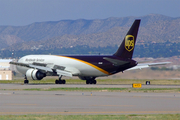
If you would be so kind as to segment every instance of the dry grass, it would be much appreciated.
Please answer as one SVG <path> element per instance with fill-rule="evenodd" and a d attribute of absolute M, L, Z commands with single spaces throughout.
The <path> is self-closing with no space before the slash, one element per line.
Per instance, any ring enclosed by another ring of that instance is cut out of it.
<path fill-rule="evenodd" d="M 58 120 L 179 120 L 180 118 L 180 114 L 158 114 L 142 115 L 138 115 L 135 114 L 131 115 L 4 115 L 0 115 L 0 119 L 3 120 L 51 120 L 49 119 Z"/>
<path fill-rule="evenodd" d="M 119 73 L 108 77 L 108 78 L 121 79 L 176 79 L 180 80 L 180 72 L 179 70 L 175 71 L 176 70 L 172 71 L 167 71 L 151 70 L 149 67 L 148 69 L 136 70 L 126 71 L 123 73 Z"/>

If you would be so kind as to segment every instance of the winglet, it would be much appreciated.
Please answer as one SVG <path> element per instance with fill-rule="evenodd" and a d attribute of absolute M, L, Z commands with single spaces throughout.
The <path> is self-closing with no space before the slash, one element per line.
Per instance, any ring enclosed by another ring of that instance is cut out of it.
<path fill-rule="evenodd" d="M 140 23 L 140 21 L 142 20 L 138 19 L 136 20 L 135 20 L 133 24 L 129 30 L 120 46 L 114 55 L 115 56 L 123 58 L 131 59 L 132 57 L 135 45 L 137 36 Z"/>

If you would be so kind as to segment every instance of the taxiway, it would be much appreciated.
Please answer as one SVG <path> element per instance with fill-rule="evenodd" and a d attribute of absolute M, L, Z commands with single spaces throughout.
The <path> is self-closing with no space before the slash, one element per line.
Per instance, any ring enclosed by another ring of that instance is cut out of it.
<path fill-rule="evenodd" d="M 49 88 L 76 88 L 76 87 L 79 88 L 132 88 L 132 85 L 130 84 L 122 85 L 124 84 L 120 85 L 116 84 L 112 85 L 111 83 L 111 85 L 105 84 L 99 84 L 93 85 L 95 84 L 90 85 L 84 84 L 0 84 L 0 89 L 24 89 L 39 88 L 43 89 L 44 87 L 44 89 Z M 180 85 L 142 85 L 142 88 L 180 88 Z"/>
<path fill-rule="evenodd" d="M 29 88 L 38 87 L 42 88 L 51 87 L 64 87 L 81 86 L 88 87 L 85 85 L 65 85 L 61 86 L 57 85 L 31 85 L 9 84 L 0 84 L 0 115 L 5 115 L 10 114 L 14 115 L 29 114 L 60 114 L 65 115 L 82 114 L 80 115 L 89 114 L 146 114 L 173 114 L 180 113 L 180 93 L 142 93 L 134 92 L 136 93 L 126 92 L 86 92 L 74 91 L 72 92 L 66 91 L 16 91 L 15 89 L 20 87 L 21 88 Z M 95 85 L 97 87 L 123 87 L 121 85 Z M 127 86 L 125 85 L 124 87 L 132 87 L 131 85 Z M 92 88 L 94 85 L 90 85 Z M 4 87 L 7 90 L 3 90 Z M 14 90 L 9 90 L 13 88 Z"/>

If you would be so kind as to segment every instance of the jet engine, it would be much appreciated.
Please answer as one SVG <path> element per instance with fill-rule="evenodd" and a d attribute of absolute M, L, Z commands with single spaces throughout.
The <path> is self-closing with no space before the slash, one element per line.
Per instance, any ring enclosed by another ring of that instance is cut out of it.
<path fill-rule="evenodd" d="M 26 71 L 26 75 L 27 79 L 40 80 L 42 79 L 47 75 L 43 73 L 36 69 L 30 69 Z"/>

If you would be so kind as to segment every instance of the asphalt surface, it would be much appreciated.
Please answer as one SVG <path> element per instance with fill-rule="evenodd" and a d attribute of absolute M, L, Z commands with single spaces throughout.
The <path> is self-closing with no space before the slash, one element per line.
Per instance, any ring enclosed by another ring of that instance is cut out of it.
<path fill-rule="evenodd" d="M 95 84 L 90 85 L 82 84 L 81 85 L 77 84 L 0 84 L 0 89 L 24 89 L 39 88 L 60 88 L 58 87 L 67 88 L 76 88 L 74 87 L 83 88 L 132 88 L 132 85 L 131 84 L 127 85 L 107 85 L 99 84 L 93 85 Z M 180 88 L 180 85 L 142 85 L 142 88 Z"/>
<path fill-rule="evenodd" d="M 54 91 L 0 91 L 0 115 L 11 114 L 17 114 L 15 115 L 24 114 L 60 114 L 64 115 L 75 114 L 164 114 L 169 113 L 171 114 L 180 113 L 180 93 L 130 93 L 108 92 L 76 92 Z"/>
<path fill-rule="evenodd" d="M 80 92 L 72 91 L 74 92 L 62 91 L 25 91 L 7 90 L 7 89 L 26 88 L 34 88 L 34 86 L 37 88 L 55 87 L 73 87 L 77 86 L 86 87 L 86 85 L 34 85 L 4 84 L 0 84 L 0 115 L 5 115 L 10 114 L 14 115 L 29 114 L 50 114 L 55 115 L 53 114 L 69 115 L 78 114 L 82 115 L 87 114 L 87 115 L 96 114 L 173 114 L 180 113 L 180 93 L 142 93 L 134 92 L 136 93 L 122 92 Z M 123 87 L 121 86 L 128 87 L 132 87 L 130 84 L 129 86 L 123 85 L 90 85 L 92 88 L 93 86 L 100 87 L 107 87 L 105 86 L 114 87 L 118 87 L 116 86 Z M 176 86 L 170 86 L 173 87 L 178 87 Z M 3 90 L 4 87 L 6 90 Z"/>

